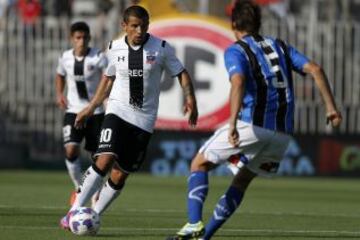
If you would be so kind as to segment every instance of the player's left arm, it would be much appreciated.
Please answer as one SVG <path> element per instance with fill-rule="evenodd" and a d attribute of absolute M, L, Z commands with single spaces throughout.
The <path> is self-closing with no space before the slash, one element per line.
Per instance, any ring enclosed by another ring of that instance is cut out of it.
<path fill-rule="evenodd" d="M 310 61 L 303 66 L 303 72 L 311 74 L 320 92 L 326 108 L 326 113 L 327 121 L 330 122 L 333 127 L 339 127 L 342 121 L 342 117 L 341 113 L 338 109 L 335 102 L 334 97 L 331 91 L 329 82 L 325 73 L 321 67 L 317 64 L 313 62 Z"/>
<path fill-rule="evenodd" d="M 183 70 L 177 77 L 182 88 L 185 99 L 184 105 L 183 108 L 183 112 L 187 117 L 188 115 L 188 122 L 190 126 L 195 127 L 197 123 L 198 113 L 197 104 L 193 85 L 190 76 L 186 70 Z"/>
<path fill-rule="evenodd" d="M 188 118 L 188 123 L 191 127 L 195 127 L 197 123 L 198 114 L 197 105 L 194 89 L 190 76 L 179 60 L 175 54 L 174 48 L 164 41 L 162 43 L 164 58 L 164 66 L 172 76 L 177 76 L 180 84 L 182 88 L 185 100 L 183 107 L 183 112 Z"/>

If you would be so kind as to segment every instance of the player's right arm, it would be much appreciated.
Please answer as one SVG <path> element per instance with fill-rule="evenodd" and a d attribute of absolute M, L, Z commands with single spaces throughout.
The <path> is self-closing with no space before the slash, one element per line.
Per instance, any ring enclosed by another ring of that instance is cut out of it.
<path fill-rule="evenodd" d="M 66 81 L 65 77 L 66 75 L 66 71 L 63 65 L 63 61 L 62 56 L 58 59 L 58 65 L 57 65 L 55 81 L 56 93 L 56 103 L 59 108 L 63 110 L 65 110 L 67 107 L 67 102 L 64 92 Z"/>
<path fill-rule="evenodd" d="M 81 128 L 83 127 L 85 122 L 94 112 L 96 108 L 102 104 L 103 104 L 104 100 L 108 97 L 112 87 L 113 81 L 115 77 L 103 75 L 101 80 L 97 88 L 95 95 L 92 99 L 87 107 L 77 114 L 74 124 L 75 128 Z"/>
<path fill-rule="evenodd" d="M 246 76 L 245 78 L 246 67 L 245 67 L 247 63 L 244 55 L 240 53 L 240 51 L 230 47 L 225 51 L 224 58 L 226 68 L 230 78 L 231 87 L 230 90 L 230 115 L 229 122 L 228 141 L 231 145 L 236 146 L 239 144 L 240 139 L 239 134 L 237 130 L 237 122 L 239 113 L 241 109 L 244 95 L 245 91 L 245 84 Z"/>
<path fill-rule="evenodd" d="M 60 109 L 65 110 L 67 107 L 67 101 L 65 96 L 64 95 L 65 81 L 65 77 L 58 74 L 56 74 L 55 84 L 56 86 L 56 102 L 57 104 Z"/>

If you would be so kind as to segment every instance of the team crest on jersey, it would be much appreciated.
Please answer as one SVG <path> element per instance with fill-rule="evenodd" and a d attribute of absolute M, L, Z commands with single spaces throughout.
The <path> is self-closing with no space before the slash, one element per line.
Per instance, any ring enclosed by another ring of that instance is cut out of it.
<path fill-rule="evenodd" d="M 88 71 L 91 71 L 95 69 L 95 66 L 93 65 L 88 65 L 87 68 Z"/>
<path fill-rule="evenodd" d="M 146 63 L 149 64 L 153 64 L 155 62 L 156 58 L 156 53 L 154 52 L 149 52 L 146 57 Z"/>

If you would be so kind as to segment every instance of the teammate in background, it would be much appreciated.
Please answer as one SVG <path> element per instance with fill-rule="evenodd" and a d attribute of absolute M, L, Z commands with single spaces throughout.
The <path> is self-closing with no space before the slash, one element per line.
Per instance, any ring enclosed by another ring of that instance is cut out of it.
<path fill-rule="evenodd" d="M 102 127 L 100 140 L 96 154 L 97 160 L 85 173 L 84 180 L 76 199 L 69 212 L 60 222 L 62 228 L 69 229 L 69 218 L 73 210 L 84 205 L 89 199 L 102 185 L 102 180 L 111 169 L 110 177 L 101 190 L 99 198 L 94 207 L 97 213 L 102 214 L 107 207 L 120 193 L 128 176 L 139 169 L 143 162 L 148 144 L 152 133 L 157 115 L 160 89 L 160 81 L 164 69 L 168 70 L 172 76 L 177 76 L 183 91 L 184 97 L 183 111 L 188 117 L 188 123 L 192 126 L 196 125 L 198 114 L 192 82 L 186 70 L 175 55 L 174 51 L 167 42 L 147 33 L 149 24 L 149 16 L 147 11 L 139 6 L 131 6 L 125 10 L 122 25 L 125 35 L 109 44 L 108 54 L 109 64 L 98 88 L 95 96 L 87 107 L 77 115 L 74 126 L 81 127 L 85 119 L 92 115 L 97 106 L 99 106 L 107 95 L 107 90 L 111 84 L 112 86 L 108 101 L 105 118 Z M 112 168 L 116 162 L 120 169 Z"/>
<path fill-rule="evenodd" d="M 176 236 L 167 238 L 171 240 L 180 239 L 210 239 L 214 234 L 229 218 L 239 206 L 250 183 L 258 174 L 269 175 L 276 173 L 281 159 L 290 139 L 290 135 L 293 131 L 294 111 L 294 94 L 291 70 L 312 75 L 324 101 L 328 120 L 333 127 L 338 127 L 343 119 L 337 108 L 326 76 L 320 66 L 309 60 L 292 46 L 286 45 L 283 41 L 259 35 L 259 31 L 261 24 L 261 15 L 260 8 L 251 1 L 242 0 L 236 3 L 232 12 L 232 28 L 238 41 L 230 46 L 225 53 L 225 63 L 229 76 L 231 85 L 230 94 L 230 118 L 228 124 L 217 130 L 214 134 L 200 149 L 191 164 L 191 174 L 188 180 L 188 223 L 177 232 Z M 212 216 L 206 226 L 203 225 L 202 210 L 208 191 L 208 172 L 220 164 L 226 163 L 228 161 L 236 162 L 239 169 L 228 189 L 217 203 Z"/>
<path fill-rule="evenodd" d="M 98 49 L 89 47 L 90 35 L 90 30 L 88 25 L 84 22 L 74 22 L 70 28 L 70 37 L 73 48 L 64 52 L 59 59 L 56 76 L 56 94 L 58 107 L 65 111 L 63 126 L 63 136 L 65 151 L 65 161 L 67 169 L 76 191 L 73 192 L 70 202 L 72 203 L 76 193 L 81 183 L 82 173 L 79 156 L 80 152 L 80 143 L 85 137 L 86 143 L 84 148 L 92 154 L 96 151 L 102 122 L 104 115 L 104 107 L 101 105 L 94 110 L 94 115 L 89 118 L 86 123 L 86 127 L 82 129 L 75 129 L 74 126 L 76 115 L 89 104 L 90 100 L 94 97 L 96 89 L 101 79 L 102 73 L 105 69 L 107 65 L 107 60 L 105 55 Z M 65 85 L 67 85 L 67 95 L 65 98 L 64 91 Z"/>

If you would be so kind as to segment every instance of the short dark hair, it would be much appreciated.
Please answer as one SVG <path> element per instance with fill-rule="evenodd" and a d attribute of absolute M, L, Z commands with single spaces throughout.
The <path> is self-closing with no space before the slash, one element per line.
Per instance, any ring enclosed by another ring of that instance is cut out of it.
<path fill-rule="evenodd" d="M 231 18 L 233 26 L 236 30 L 243 31 L 245 31 L 251 34 L 256 34 L 259 32 L 261 25 L 261 10 L 259 6 L 252 1 L 248 0 L 238 0 L 235 4 L 235 5 L 232 11 L 232 15 Z"/>
<path fill-rule="evenodd" d="M 71 36 L 74 32 L 79 31 L 83 32 L 85 33 L 89 35 L 90 35 L 90 29 L 87 23 L 80 21 L 78 22 L 76 22 L 71 25 L 70 30 Z"/>
<path fill-rule="evenodd" d="M 130 16 L 132 16 L 136 17 L 140 19 L 149 21 L 149 15 L 146 9 L 140 6 L 136 5 L 135 5 L 127 8 L 124 12 L 123 21 L 126 23 L 128 23 Z"/>

